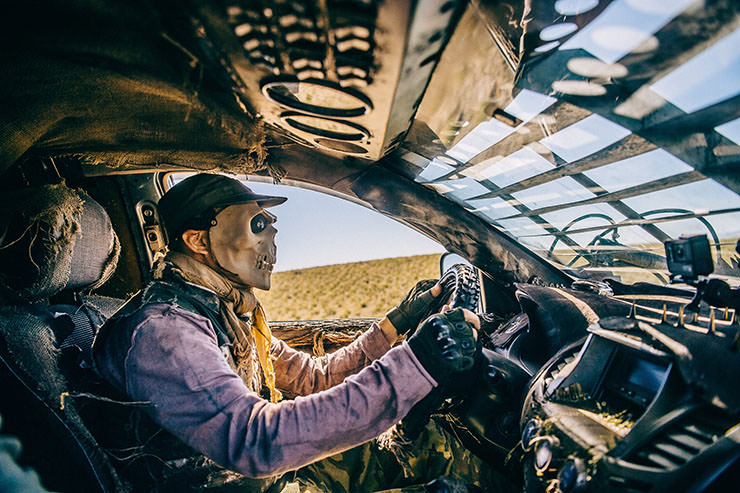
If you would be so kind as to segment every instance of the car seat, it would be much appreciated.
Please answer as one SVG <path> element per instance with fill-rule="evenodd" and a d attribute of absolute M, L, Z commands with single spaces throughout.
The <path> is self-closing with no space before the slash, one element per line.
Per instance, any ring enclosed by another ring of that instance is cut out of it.
<path fill-rule="evenodd" d="M 114 271 L 119 255 L 120 247 L 109 218 L 102 206 L 85 194 L 61 183 L 24 189 L 8 193 L 2 198 L 4 215 L 0 224 L 0 382 L 3 397 L 0 401 L 0 412 L 4 419 L 4 431 L 18 436 L 24 445 L 21 463 L 37 470 L 46 488 L 58 491 L 120 491 L 125 490 L 108 458 L 84 425 L 73 400 L 64 398 L 70 390 L 68 380 L 59 367 L 66 355 L 84 367 L 95 331 L 122 301 L 85 294 L 104 283 Z M 75 292 L 77 301 L 76 305 L 49 305 L 49 298 L 65 290 Z"/>

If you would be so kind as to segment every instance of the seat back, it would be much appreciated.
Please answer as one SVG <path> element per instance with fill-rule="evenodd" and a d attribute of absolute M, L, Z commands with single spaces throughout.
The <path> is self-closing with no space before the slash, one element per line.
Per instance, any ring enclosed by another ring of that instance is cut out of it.
<path fill-rule="evenodd" d="M 84 425 L 74 402 L 67 398 L 71 387 L 60 369 L 63 348 L 77 347 L 81 355 L 88 348 L 96 329 L 104 319 L 102 311 L 93 316 L 93 305 L 80 304 L 63 309 L 48 304 L 48 298 L 66 289 L 89 290 L 101 285 L 114 271 L 120 248 L 106 211 L 91 198 L 62 184 L 27 189 L 7 194 L 2 198 L 2 209 L 6 213 L 0 228 L 0 248 L 3 252 L 0 262 L 0 383 L 4 396 L 0 401 L 0 411 L 5 421 L 4 430 L 19 437 L 24 445 L 23 463 L 37 469 L 46 487 L 58 491 L 126 491 L 106 455 Z"/>

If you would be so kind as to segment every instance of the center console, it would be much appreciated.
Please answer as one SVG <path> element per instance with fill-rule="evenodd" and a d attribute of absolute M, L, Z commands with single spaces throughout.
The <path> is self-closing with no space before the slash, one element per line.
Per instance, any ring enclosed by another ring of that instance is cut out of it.
<path fill-rule="evenodd" d="M 586 339 L 563 349 L 536 374 L 523 406 L 521 442 L 525 457 L 525 490 L 530 491 L 724 491 L 737 476 L 740 465 L 740 396 L 733 378 L 740 375 L 740 353 L 738 349 L 738 326 L 730 321 L 719 323 L 714 319 L 696 320 L 693 325 L 684 323 L 683 311 L 674 323 L 669 323 L 665 314 L 659 319 L 632 316 L 604 318 L 589 327 Z"/>

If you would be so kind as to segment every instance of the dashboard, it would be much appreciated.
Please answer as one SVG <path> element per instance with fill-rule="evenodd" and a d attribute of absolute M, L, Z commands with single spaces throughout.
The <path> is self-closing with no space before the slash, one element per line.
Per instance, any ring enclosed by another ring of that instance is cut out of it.
<path fill-rule="evenodd" d="M 684 323 L 682 311 L 680 322 L 631 315 L 606 317 L 588 327 L 585 339 L 566 347 L 554 357 L 533 377 L 524 401 L 521 418 L 521 445 L 524 456 L 525 491 L 722 491 L 736 480 L 740 469 L 740 407 L 732 379 L 726 376 L 739 374 L 737 325 L 732 322 L 717 326 L 712 315 L 711 327 L 702 326 L 701 319 L 695 325 Z"/>

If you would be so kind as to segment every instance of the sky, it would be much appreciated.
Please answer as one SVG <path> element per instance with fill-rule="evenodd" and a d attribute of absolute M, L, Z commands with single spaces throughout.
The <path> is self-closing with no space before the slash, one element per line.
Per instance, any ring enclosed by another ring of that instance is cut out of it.
<path fill-rule="evenodd" d="M 393 257 L 410 256 L 445 252 L 440 245 L 408 227 L 367 208 L 349 201 L 315 191 L 288 186 L 250 181 L 246 184 L 257 193 L 283 196 L 288 197 L 288 201 L 269 210 L 278 216 L 276 242 L 278 247 L 275 271 L 283 271 L 309 267 Z"/>

